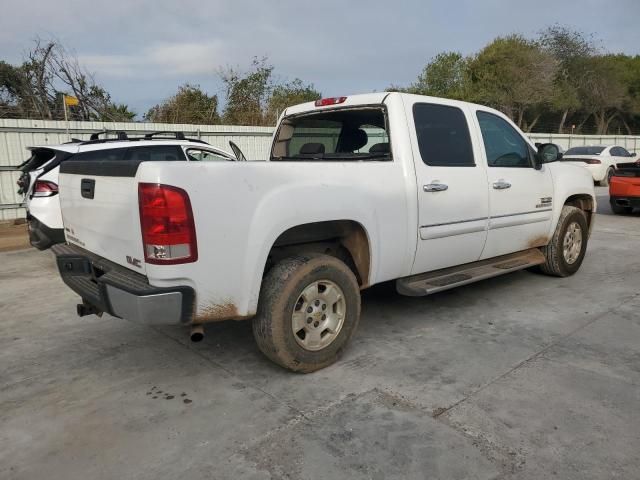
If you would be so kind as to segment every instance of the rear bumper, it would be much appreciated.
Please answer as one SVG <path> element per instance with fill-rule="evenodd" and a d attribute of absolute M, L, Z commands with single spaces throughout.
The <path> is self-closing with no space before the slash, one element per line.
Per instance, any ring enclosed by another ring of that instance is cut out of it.
<path fill-rule="evenodd" d="M 65 242 L 64 231 L 61 227 L 60 229 L 54 228 L 50 228 L 28 212 L 27 216 L 29 236 L 31 245 L 40 250 L 45 250 L 53 245 Z"/>
<path fill-rule="evenodd" d="M 192 321 L 195 294 L 192 287 L 180 286 L 168 288 L 150 286 L 146 277 L 93 254 L 75 245 L 59 244 L 52 247 L 60 274 L 65 284 L 82 297 L 84 304 L 117 317 L 146 324 L 186 324 Z"/>
<path fill-rule="evenodd" d="M 617 205 L 621 207 L 640 208 L 640 196 L 610 196 L 610 203 Z"/>

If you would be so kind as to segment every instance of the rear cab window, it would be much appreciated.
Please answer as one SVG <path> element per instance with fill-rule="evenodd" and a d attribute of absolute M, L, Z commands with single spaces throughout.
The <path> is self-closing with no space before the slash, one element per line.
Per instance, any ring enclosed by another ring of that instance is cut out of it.
<path fill-rule="evenodd" d="M 390 138 L 386 113 L 382 106 L 366 106 L 309 112 L 284 118 L 281 123 L 271 153 L 271 161 L 348 161 L 371 160 L 380 161 L 391 160 Z"/>
<path fill-rule="evenodd" d="M 446 105 L 422 103 L 416 103 L 413 107 L 413 113 L 418 145 L 422 160 L 426 165 L 433 166 L 456 167 L 474 167 L 475 163 L 469 130 L 465 114 L 460 108 Z"/>

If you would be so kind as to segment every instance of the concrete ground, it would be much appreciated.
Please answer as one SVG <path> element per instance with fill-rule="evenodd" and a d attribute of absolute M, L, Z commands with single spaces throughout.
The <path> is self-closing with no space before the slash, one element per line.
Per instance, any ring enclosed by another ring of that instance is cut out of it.
<path fill-rule="evenodd" d="M 640 466 L 640 215 L 613 217 L 608 209 L 606 191 L 599 188 L 601 209 L 583 267 L 574 277 L 559 280 L 524 271 L 421 299 L 398 296 L 389 284 L 375 287 L 364 294 L 362 321 L 353 343 L 339 363 L 309 376 L 291 374 L 268 362 L 254 346 L 249 323 L 229 322 L 209 326 L 205 342 L 192 345 L 183 329 L 145 327 L 115 318 L 75 317 L 76 296 L 58 280 L 51 255 L 30 250 L 0 253 L 0 479 L 240 479 L 290 478 L 295 479 L 432 479 L 549 478 L 568 479 L 639 478 Z"/>

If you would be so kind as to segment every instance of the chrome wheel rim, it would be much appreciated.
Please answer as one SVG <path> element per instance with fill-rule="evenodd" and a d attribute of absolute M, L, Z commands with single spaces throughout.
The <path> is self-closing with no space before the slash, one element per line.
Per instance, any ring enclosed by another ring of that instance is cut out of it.
<path fill-rule="evenodd" d="M 302 292 L 295 303 L 291 321 L 293 335 L 297 343 L 306 350 L 313 351 L 322 350 L 332 343 L 338 336 L 343 326 L 346 313 L 346 303 L 343 292 L 339 286 L 330 280 L 320 280 L 310 284 Z"/>
<path fill-rule="evenodd" d="M 577 260 L 581 252 L 582 242 L 582 229 L 577 222 L 572 222 L 568 227 L 563 240 L 563 255 L 567 264 L 574 264 Z"/>

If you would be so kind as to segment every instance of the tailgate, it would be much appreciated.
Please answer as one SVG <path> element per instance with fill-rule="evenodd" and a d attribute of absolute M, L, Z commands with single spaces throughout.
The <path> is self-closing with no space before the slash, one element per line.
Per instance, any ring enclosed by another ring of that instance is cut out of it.
<path fill-rule="evenodd" d="M 138 206 L 138 185 L 136 176 L 138 162 L 110 161 L 79 161 L 69 160 L 61 165 L 59 182 L 60 190 L 60 201 L 66 238 L 69 243 L 77 245 L 96 255 L 140 273 L 145 273 L 145 266 Z"/>

